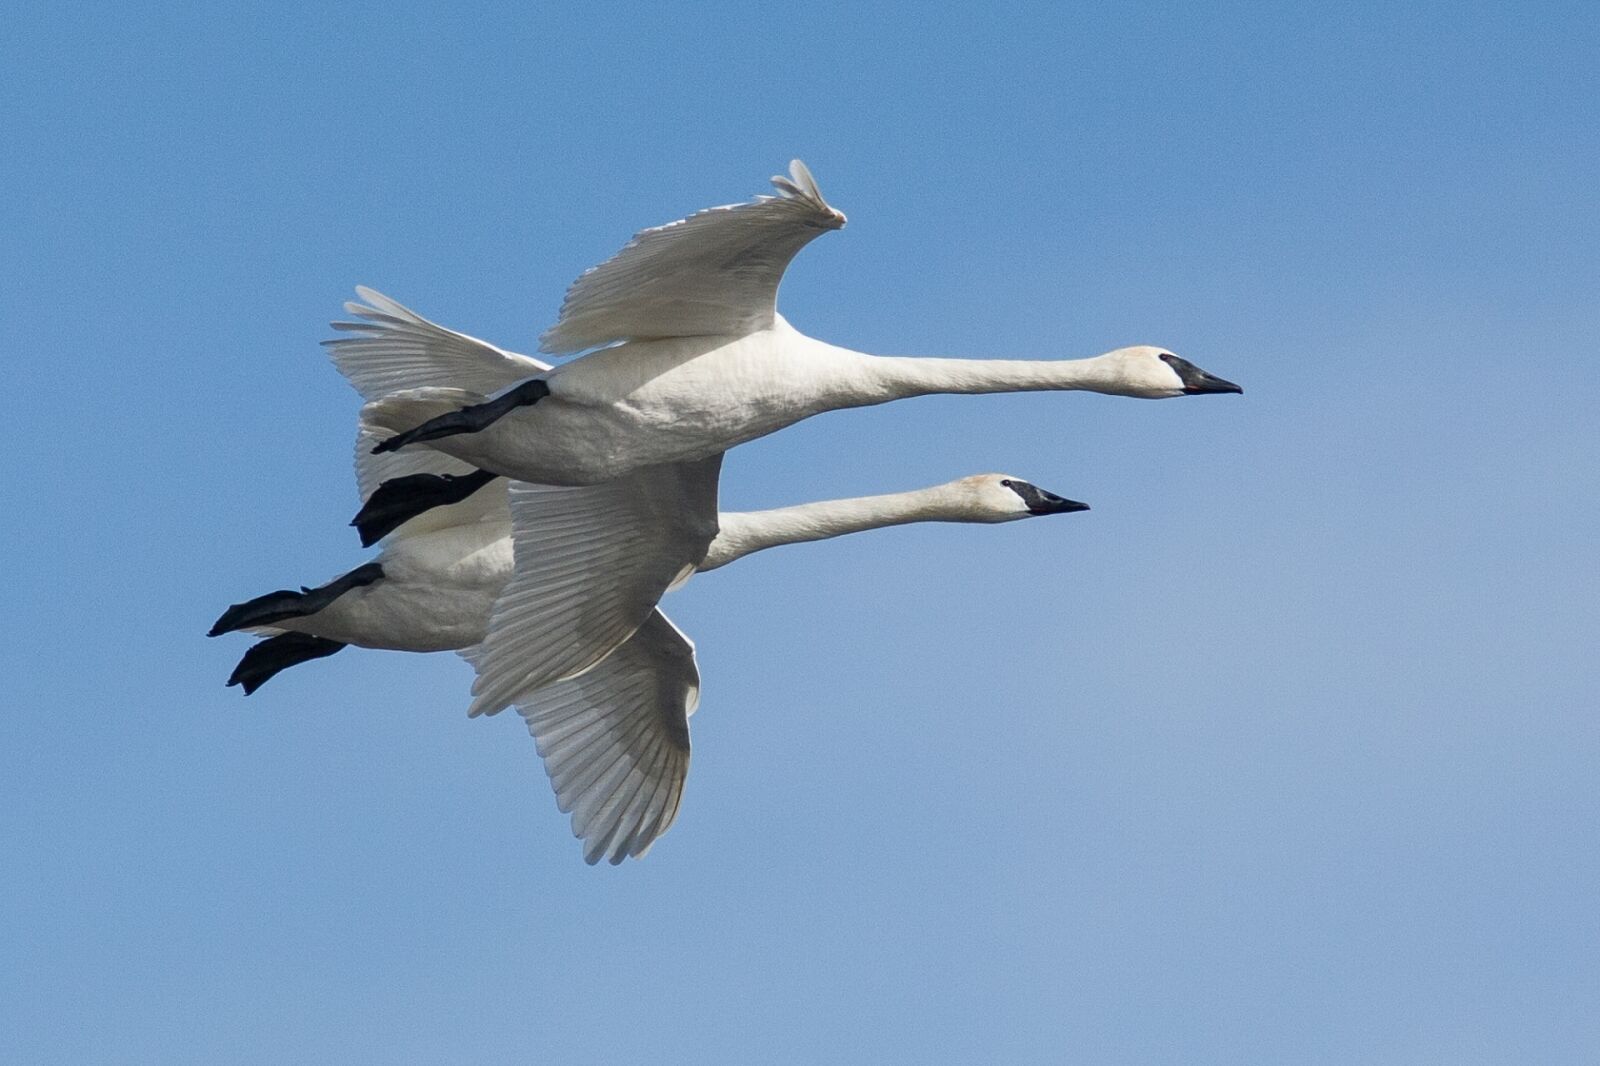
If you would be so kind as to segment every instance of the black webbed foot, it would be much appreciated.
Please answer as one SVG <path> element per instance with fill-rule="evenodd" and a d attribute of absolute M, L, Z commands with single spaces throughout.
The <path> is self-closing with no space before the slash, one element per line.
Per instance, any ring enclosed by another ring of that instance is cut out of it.
<path fill-rule="evenodd" d="M 394 451 L 408 445 L 460 434 L 479 432 L 519 407 L 532 405 L 551 393 L 544 379 L 532 379 L 515 387 L 498 397 L 434 417 L 409 430 L 390 437 L 377 444 L 373 449 L 374 455 Z"/>
<path fill-rule="evenodd" d="M 433 508 L 461 502 L 496 478 L 496 474 L 479 470 L 463 475 L 415 474 L 384 481 L 371 495 L 351 522 L 357 529 L 363 546 L 368 548 L 409 520 Z"/>
<path fill-rule="evenodd" d="M 209 637 L 248 627 L 270 625 L 281 620 L 313 614 L 325 608 L 340 596 L 352 589 L 373 583 L 385 576 L 379 563 L 367 563 L 318 588 L 304 588 L 300 591 L 280 590 L 229 607 L 208 632 Z"/>
<path fill-rule="evenodd" d="M 257 642 L 245 653 L 227 681 L 227 687 L 241 686 L 245 695 L 249 695 L 282 670 L 300 663 L 331 655 L 346 647 L 345 643 L 300 633 L 286 633 Z"/>

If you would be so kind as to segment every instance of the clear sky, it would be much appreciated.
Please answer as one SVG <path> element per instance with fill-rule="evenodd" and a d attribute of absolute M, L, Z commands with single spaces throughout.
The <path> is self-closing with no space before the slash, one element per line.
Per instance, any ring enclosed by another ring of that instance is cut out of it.
<path fill-rule="evenodd" d="M 10 5 L 0 45 L 0 338 L 8 387 L 0 718 L 0 1062 L 1571 1063 L 1600 1061 L 1600 580 L 1597 576 L 1600 20 L 1593 5 L 982 5 L 418 5 Z M 287 672 L 248 700 L 222 684 L 247 641 L 202 635 L 227 603 L 359 564 L 349 454 L 356 400 L 316 346 L 356 283 L 373 285 L 448 325 L 530 352 L 570 280 L 642 227 L 755 194 L 798 155 L 851 224 L 804 250 L 784 286 L 781 309 L 808 334 L 881 353 L 1068 358 L 1133 343 L 1161 344 L 1246 387 L 1246 395 L 1153 403 L 1075 394 L 931 399 L 822 417 L 731 454 L 722 499 L 733 509 L 894 490 L 1000 469 L 1095 506 L 1091 513 L 993 528 L 921 527 L 772 552 L 696 581 L 667 606 L 698 642 L 706 685 L 680 821 L 642 863 L 585 867 L 518 718 L 465 719 L 470 670 L 454 657 L 353 651 Z"/>

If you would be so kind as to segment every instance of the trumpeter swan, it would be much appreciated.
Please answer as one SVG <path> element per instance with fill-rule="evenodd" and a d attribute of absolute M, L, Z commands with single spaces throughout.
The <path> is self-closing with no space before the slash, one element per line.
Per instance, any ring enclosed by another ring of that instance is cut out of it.
<path fill-rule="evenodd" d="M 678 810 L 689 762 L 689 718 L 698 703 L 699 677 L 692 642 L 652 602 L 639 626 L 596 663 L 576 676 L 514 688 L 505 696 L 521 713 L 540 753 L 562 812 L 568 812 L 588 863 L 641 856 L 671 824 Z M 285 667 L 334 653 L 348 645 L 421 651 L 456 648 L 480 670 L 491 614 L 500 619 L 495 594 L 514 579 L 512 522 L 504 481 L 475 492 L 471 499 L 430 512 L 431 524 L 406 523 L 387 539 L 378 559 L 317 589 L 275 592 L 228 608 L 210 635 L 245 628 L 268 637 L 248 650 L 228 683 L 252 692 Z M 1017 478 L 990 473 L 910 492 L 826 501 L 764 511 L 722 513 L 719 529 L 690 573 L 715 569 L 760 550 L 912 522 L 996 523 L 1087 509 Z"/>
<path fill-rule="evenodd" d="M 816 414 L 927 394 L 1079 390 L 1145 398 L 1243 391 L 1161 348 L 1135 345 L 1088 359 L 1019 361 L 871 356 L 812 339 L 796 331 L 776 312 L 777 287 L 790 260 L 812 238 L 845 224 L 845 216 L 827 204 L 806 166 L 796 159 L 787 178 L 772 179 L 780 195 L 713 209 L 637 234 L 617 255 L 582 275 L 567 292 L 556 324 L 542 338 L 543 351 L 560 354 L 597 349 L 562 365 L 486 390 L 463 379 L 396 391 L 368 406 L 369 421 L 395 434 L 379 446 L 386 451 L 421 442 L 484 470 L 530 482 L 554 485 L 594 485 L 648 465 L 702 460 Z M 375 506 L 410 514 L 433 501 L 382 498 Z M 346 361 L 358 362 L 362 355 L 352 348 Z"/>

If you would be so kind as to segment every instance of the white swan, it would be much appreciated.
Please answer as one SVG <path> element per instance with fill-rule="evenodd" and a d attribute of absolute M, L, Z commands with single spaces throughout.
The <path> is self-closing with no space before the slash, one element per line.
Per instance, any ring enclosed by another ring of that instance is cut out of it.
<path fill-rule="evenodd" d="M 487 391 L 459 379 L 435 388 L 407 388 L 370 405 L 371 422 L 397 434 L 383 443 L 384 451 L 425 442 L 480 469 L 530 482 L 554 485 L 593 485 L 653 464 L 701 460 L 819 413 L 927 394 L 1078 390 L 1145 398 L 1243 391 L 1160 348 L 1139 345 L 1080 360 L 1018 361 L 874 357 L 805 337 L 775 312 L 778 284 L 790 260 L 810 239 L 844 225 L 845 217 L 826 203 L 807 168 L 796 159 L 788 177 L 771 179 L 781 195 L 700 212 L 681 221 L 640 232 L 616 256 L 582 275 L 568 291 L 557 322 L 541 339 L 544 351 L 561 354 L 599 348 L 566 364 Z"/>
<path fill-rule="evenodd" d="M 642 624 L 600 661 L 580 675 L 510 693 L 540 752 L 561 810 L 570 814 L 587 863 L 641 856 L 671 824 L 678 810 L 689 762 L 688 718 L 698 703 L 699 679 L 692 642 L 652 603 Z M 335 653 L 348 645 L 418 651 L 457 649 L 477 666 L 497 594 L 513 576 L 512 524 L 504 481 L 396 530 L 376 560 L 316 589 L 278 591 L 228 608 L 210 635 L 246 628 L 268 637 L 248 650 L 228 682 L 250 693 L 287 666 Z M 765 511 L 721 514 L 719 530 L 692 572 L 712 570 L 764 549 L 912 522 L 996 523 L 1087 509 L 1017 478 L 990 473 L 910 492 L 819 502 Z"/>

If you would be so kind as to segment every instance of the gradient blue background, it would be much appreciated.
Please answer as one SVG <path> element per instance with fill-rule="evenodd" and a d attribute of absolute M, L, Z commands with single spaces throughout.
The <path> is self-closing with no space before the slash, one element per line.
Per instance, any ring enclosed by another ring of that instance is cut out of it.
<path fill-rule="evenodd" d="M 1106 15 L 1038 5 L 861 10 L 853 4 L 429 7 L 387 2 L 341 9 L 11 5 L 0 48 L 5 254 L 0 264 L 0 339 L 7 379 L 0 748 L 0 1056 L 5 1062 L 1554 1063 L 1600 1061 L 1600 660 L 1596 339 L 1600 318 L 1600 19 L 1592 5 L 1137 6 Z M 706 682 L 690 788 L 679 823 L 644 862 L 584 867 L 518 718 L 465 719 L 468 668 L 455 658 L 354 651 L 288 672 L 249 700 L 221 686 L 246 641 L 202 637 L 226 603 L 358 564 L 349 452 L 356 401 L 316 345 L 358 281 L 455 327 L 531 352 L 568 282 L 639 228 L 756 193 L 797 154 L 852 223 L 805 250 L 784 284 L 782 310 L 811 335 L 881 353 L 1055 358 L 1141 342 L 1166 345 L 1247 388 L 1247 396 L 1147 403 L 1080 395 L 932 399 L 820 418 L 731 456 L 723 499 L 731 509 L 892 490 L 998 469 L 1094 504 L 1090 514 L 997 528 L 921 527 L 771 553 L 696 582 L 668 607 L 699 643 Z"/>

